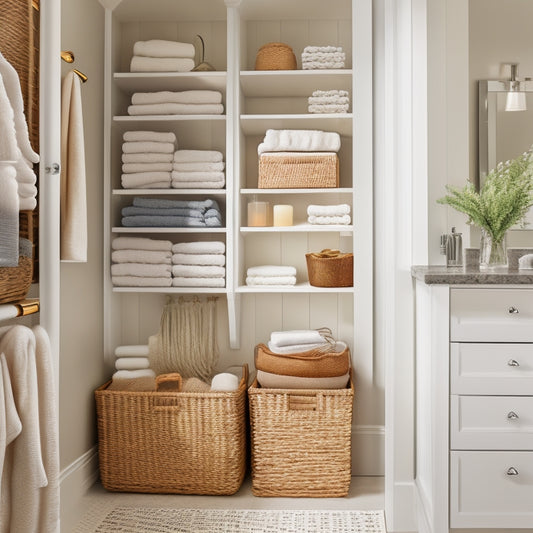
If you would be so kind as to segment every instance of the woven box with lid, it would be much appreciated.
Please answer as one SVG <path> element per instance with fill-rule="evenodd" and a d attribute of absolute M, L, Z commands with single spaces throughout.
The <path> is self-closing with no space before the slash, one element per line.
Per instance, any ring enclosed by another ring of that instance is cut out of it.
<path fill-rule="evenodd" d="M 353 381 L 351 378 L 348 387 L 342 389 L 312 390 L 277 389 L 261 388 L 255 380 L 248 391 L 250 414 L 251 439 L 252 493 L 257 496 L 278 497 L 342 497 L 348 494 L 351 478 L 351 428 L 354 392 Z"/>
<path fill-rule="evenodd" d="M 108 490 L 129 492 L 221 495 L 232 495 L 240 488 L 245 474 L 246 458 L 246 394 L 248 371 L 244 364 L 242 378 L 237 391 L 225 392 L 181 392 L 153 391 L 145 392 L 109 390 L 110 381 L 95 391 L 99 447 L 100 474 L 103 486 Z M 158 381 L 172 378 L 173 374 L 163 377 L 158 375 Z"/>

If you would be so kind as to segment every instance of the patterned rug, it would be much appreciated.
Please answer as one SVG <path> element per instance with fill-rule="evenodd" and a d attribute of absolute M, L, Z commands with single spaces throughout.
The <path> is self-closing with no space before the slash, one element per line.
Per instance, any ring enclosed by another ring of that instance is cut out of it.
<path fill-rule="evenodd" d="M 98 533 L 120 532 L 125 533 L 275 533 L 386 533 L 384 515 L 383 511 L 357 511 L 289 510 L 252 510 L 190 509 L 117 507 L 108 513 L 94 531 Z"/>

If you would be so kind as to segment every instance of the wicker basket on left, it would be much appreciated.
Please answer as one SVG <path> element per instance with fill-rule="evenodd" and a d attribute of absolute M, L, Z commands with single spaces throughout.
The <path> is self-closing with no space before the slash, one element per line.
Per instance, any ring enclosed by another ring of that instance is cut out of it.
<path fill-rule="evenodd" d="M 238 390 L 231 392 L 142 392 L 107 390 L 108 382 L 95 391 L 99 446 L 100 473 L 103 486 L 108 490 L 129 492 L 222 495 L 234 494 L 240 487 L 244 478 L 246 463 L 246 392 L 248 377 L 248 368 L 244 364 L 242 377 Z"/>

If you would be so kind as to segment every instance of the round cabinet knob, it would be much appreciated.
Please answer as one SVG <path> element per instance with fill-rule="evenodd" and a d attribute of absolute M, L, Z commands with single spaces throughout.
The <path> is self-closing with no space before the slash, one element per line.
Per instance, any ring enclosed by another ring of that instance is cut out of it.
<path fill-rule="evenodd" d="M 511 411 L 510 411 L 507 416 L 508 419 L 510 420 L 514 420 L 519 419 L 519 417 L 515 412 Z"/>
<path fill-rule="evenodd" d="M 516 367 L 520 366 L 519 362 L 513 359 L 510 359 L 507 364 L 512 367 Z"/>
<path fill-rule="evenodd" d="M 511 467 L 507 470 L 506 474 L 510 476 L 515 476 L 519 474 L 518 470 L 516 468 L 512 467 Z"/>
<path fill-rule="evenodd" d="M 510 306 L 508 310 L 509 314 L 518 314 L 519 312 L 519 310 L 513 306 Z"/>

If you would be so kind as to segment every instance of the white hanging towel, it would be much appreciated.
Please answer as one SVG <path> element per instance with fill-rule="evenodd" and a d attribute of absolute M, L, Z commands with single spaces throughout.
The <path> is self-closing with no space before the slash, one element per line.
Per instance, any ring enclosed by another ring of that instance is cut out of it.
<path fill-rule="evenodd" d="M 60 194 L 61 202 L 61 260 L 77 262 L 87 262 L 87 218 L 85 157 L 81 92 L 81 85 L 79 77 L 72 71 L 65 76 L 62 86 L 61 135 L 61 189 Z"/>

